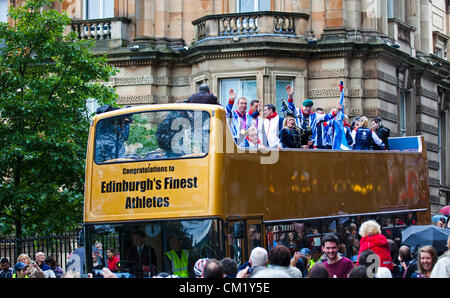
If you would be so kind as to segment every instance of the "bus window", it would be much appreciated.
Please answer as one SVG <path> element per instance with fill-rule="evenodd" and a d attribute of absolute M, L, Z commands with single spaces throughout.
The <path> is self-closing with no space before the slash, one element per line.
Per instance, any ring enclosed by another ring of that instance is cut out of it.
<path fill-rule="evenodd" d="M 261 224 L 251 224 L 249 225 L 248 226 L 247 234 L 248 238 L 248 245 L 249 251 L 250 253 L 252 249 L 256 247 L 260 247 L 262 246 L 261 235 Z"/>
<path fill-rule="evenodd" d="M 198 258 L 214 258 L 221 259 L 225 256 L 220 240 L 223 236 L 223 222 L 216 219 L 203 219 L 201 220 L 157 221 L 142 223 L 131 223 L 104 225 L 97 225 L 87 236 L 94 242 L 99 239 L 105 239 L 113 234 L 115 238 L 114 242 L 110 242 L 116 252 L 116 256 L 120 261 L 116 272 L 125 272 L 137 277 L 152 276 L 161 272 L 187 277 L 193 277 L 193 266 Z M 99 234 L 100 226 L 108 226 L 111 230 Z"/>
<path fill-rule="evenodd" d="M 242 264 L 243 263 L 245 258 L 244 253 L 244 242 L 243 235 L 244 231 L 242 231 L 241 235 L 237 235 L 235 229 L 235 224 L 238 223 L 242 225 L 242 222 L 238 221 L 229 221 L 228 223 L 227 238 L 227 255 L 234 259 L 238 265 Z"/>
<path fill-rule="evenodd" d="M 101 119 L 96 126 L 95 137 L 95 148 L 94 159 L 97 164 L 126 161 L 134 161 L 197 157 L 203 157 L 208 153 L 209 147 L 209 132 L 210 118 L 209 113 L 202 111 L 185 110 L 183 111 L 174 110 L 170 111 L 157 111 L 136 113 L 123 115 Z"/>

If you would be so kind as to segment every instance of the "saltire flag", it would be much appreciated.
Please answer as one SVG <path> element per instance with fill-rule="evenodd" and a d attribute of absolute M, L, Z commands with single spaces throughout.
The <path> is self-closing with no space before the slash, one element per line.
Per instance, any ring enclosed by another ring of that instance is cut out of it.
<path fill-rule="evenodd" d="M 332 149 L 341 150 L 350 150 L 350 148 L 347 141 L 344 128 L 344 121 L 343 123 L 344 115 L 344 90 L 343 81 L 340 81 L 339 87 L 341 92 L 340 99 L 340 105 L 342 106 L 342 110 L 339 111 L 335 118 L 334 125 L 334 133 L 333 144 Z"/>

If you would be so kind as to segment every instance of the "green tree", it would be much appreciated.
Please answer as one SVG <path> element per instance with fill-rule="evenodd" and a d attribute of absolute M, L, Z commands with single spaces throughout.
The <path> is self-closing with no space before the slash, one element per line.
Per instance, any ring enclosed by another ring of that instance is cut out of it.
<path fill-rule="evenodd" d="M 115 69 L 108 65 L 105 57 L 98 57 L 93 54 L 93 43 L 86 40 L 77 40 L 75 34 L 66 34 L 65 30 L 71 21 L 68 15 L 48 8 L 52 6 L 50 0 L 28 0 L 24 6 L 12 9 L 9 14 L 13 24 L 0 23 L 0 40 L 5 45 L 0 50 L 0 227 L 3 233 L 15 233 L 17 237 L 34 232 L 59 232 L 73 227 L 82 220 L 83 206 L 84 168 L 89 125 L 89 116 L 85 101 L 94 98 L 101 104 L 110 104 L 115 106 L 117 95 L 114 89 L 100 82 L 109 82 L 110 77 L 116 73 Z"/>

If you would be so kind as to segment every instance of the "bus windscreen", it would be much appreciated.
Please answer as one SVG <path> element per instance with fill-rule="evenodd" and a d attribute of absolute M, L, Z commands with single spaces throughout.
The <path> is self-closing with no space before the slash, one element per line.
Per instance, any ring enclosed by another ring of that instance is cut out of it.
<path fill-rule="evenodd" d="M 182 158 L 203 157 L 209 153 L 210 117 L 209 112 L 189 110 L 166 110 L 124 114 L 99 120 L 95 132 L 95 162 L 98 164 L 120 162 L 172 159 Z"/>

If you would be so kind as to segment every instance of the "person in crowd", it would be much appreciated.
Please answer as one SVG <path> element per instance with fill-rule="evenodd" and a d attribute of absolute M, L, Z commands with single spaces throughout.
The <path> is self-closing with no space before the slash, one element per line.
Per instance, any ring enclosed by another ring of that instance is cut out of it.
<path fill-rule="evenodd" d="M 252 121 L 250 125 L 251 126 L 255 127 L 257 130 L 259 135 L 261 135 L 262 131 L 263 118 L 259 116 L 262 116 L 263 105 L 262 104 L 263 102 L 257 99 L 254 99 L 250 101 L 250 107 L 246 117 L 250 117 L 251 121 Z"/>
<path fill-rule="evenodd" d="M 351 260 L 355 268 L 357 265 L 356 265 L 358 262 L 358 255 L 353 255 L 351 258 Z"/>
<path fill-rule="evenodd" d="M 349 278 L 369 278 L 368 274 L 367 273 L 367 266 L 363 265 L 360 265 L 355 267 L 349 272 L 348 277 Z"/>
<path fill-rule="evenodd" d="M 436 222 L 436 226 L 441 228 L 445 228 L 445 224 L 441 221 L 440 220 Z"/>
<path fill-rule="evenodd" d="M 308 273 L 308 269 L 311 261 L 311 253 L 310 249 L 306 248 L 302 248 L 299 252 L 300 257 L 295 264 L 296 267 L 302 272 L 302 276 L 305 277 L 307 277 Z"/>
<path fill-rule="evenodd" d="M 45 278 L 45 274 L 44 273 L 41 269 L 36 263 L 31 261 L 31 259 L 28 255 L 23 253 L 19 255 L 17 259 L 17 263 L 23 263 L 27 265 L 27 272 L 28 270 L 27 276 L 31 278 Z"/>
<path fill-rule="evenodd" d="M 198 92 L 193 94 L 188 98 L 187 103 L 192 103 L 211 104 L 219 104 L 216 96 L 210 92 L 210 88 L 209 85 L 205 84 L 201 84 L 198 88 Z"/>
<path fill-rule="evenodd" d="M 201 258 L 197 260 L 194 265 L 194 277 L 197 278 L 203 278 L 204 271 L 204 267 L 207 262 L 210 259 L 206 258 Z"/>
<path fill-rule="evenodd" d="M 409 263 L 407 267 L 403 277 L 406 278 L 411 278 L 414 272 L 415 273 L 418 269 L 418 255 L 419 247 L 417 244 L 411 251 L 411 255 L 412 259 Z"/>
<path fill-rule="evenodd" d="M 102 262 L 98 260 L 100 259 L 99 258 L 93 251 L 92 255 L 93 263 L 93 268 L 99 270 L 103 268 L 104 266 Z"/>
<path fill-rule="evenodd" d="M 291 266 L 291 253 L 287 247 L 283 245 L 278 245 L 270 250 L 268 257 L 269 261 L 269 266 L 272 268 L 281 270 L 286 272 L 290 277 L 295 278 L 301 278 L 303 277 L 301 272 L 298 268 Z"/>
<path fill-rule="evenodd" d="M 305 148 L 313 148 L 314 140 L 316 136 L 317 132 L 317 123 L 323 120 L 327 121 L 330 120 L 336 116 L 338 112 L 343 108 L 340 104 L 328 114 L 318 114 L 312 111 L 313 102 L 309 98 L 302 102 L 303 107 L 301 109 L 294 106 L 293 100 L 294 88 L 289 85 L 285 88 L 288 94 L 288 106 L 291 111 L 293 111 L 294 115 L 296 118 L 298 127 L 306 132 L 306 137 L 302 144 Z"/>
<path fill-rule="evenodd" d="M 295 119 L 293 116 L 288 115 L 284 119 L 283 123 L 283 127 L 280 132 L 280 138 L 281 146 L 284 148 L 302 148 L 301 139 L 301 131 L 299 127 L 297 127 Z"/>
<path fill-rule="evenodd" d="M 1 270 L 0 273 L 0 278 L 12 278 L 13 274 L 14 274 L 14 270 L 10 265 L 9 259 L 4 257 L 0 261 Z"/>
<path fill-rule="evenodd" d="M 145 238 L 145 234 L 142 230 L 137 230 L 132 233 L 132 243 L 130 248 L 127 253 L 126 260 L 131 262 L 131 273 L 141 277 L 145 273 L 151 273 L 153 276 L 156 272 L 156 254 L 154 249 L 149 243 L 148 245 Z"/>
<path fill-rule="evenodd" d="M 369 249 L 376 253 L 380 259 L 380 266 L 388 268 L 389 270 L 393 270 L 393 264 L 390 251 L 389 245 L 386 237 L 381 234 L 381 228 L 379 224 L 374 220 L 370 220 L 361 224 L 359 231 L 360 236 L 362 237 L 360 241 L 360 247 L 359 254 L 365 250 Z"/>
<path fill-rule="evenodd" d="M 106 252 L 107 258 L 107 266 L 109 270 L 113 272 L 117 272 L 118 270 L 118 264 L 120 260 L 118 259 L 116 255 L 116 251 L 112 248 L 108 248 Z"/>
<path fill-rule="evenodd" d="M 410 263 L 413 259 L 411 255 L 410 247 L 407 245 L 401 245 L 399 249 L 398 256 L 398 261 L 402 268 L 402 277 L 405 277 L 406 273 L 407 270 Z"/>
<path fill-rule="evenodd" d="M 379 117 L 377 117 L 372 120 L 372 128 L 378 137 L 382 141 L 385 146 L 385 148 L 383 148 L 377 145 L 378 144 L 373 144 L 373 150 L 385 150 L 383 149 L 389 150 L 388 139 L 390 135 L 390 129 L 382 125 L 382 119 Z"/>
<path fill-rule="evenodd" d="M 44 273 L 45 274 L 45 278 L 56 278 L 56 277 L 53 271 L 45 262 L 45 254 L 42 252 L 37 252 L 35 255 L 35 259 L 36 263 L 39 267 Z"/>
<path fill-rule="evenodd" d="M 375 273 L 375 278 L 393 278 L 392 272 L 387 268 L 385 267 L 379 267 L 376 274 Z"/>
<path fill-rule="evenodd" d="M 351 134 L 352 128 L 351 130 L 350 120 L 348 116 L 349 115 L 344 115 L 343 123 L 344 127 L 345 134 L 348 145 L 351 146 L 353 145 L 353 140 Z"/>
<path fill-rule="evenodd" d="M 440 256 L 433 269 L 430 277 L 433 278 L 450 278 L 450 235 L 447 240 L 447 251 L 445 252 Z"/>
<path fill-rule="evenodd" d="M 170 245 L 171 249 L 164 254 L 166 267 L 165 272 L 172 274 L 177 275 L 184 278 L 189 277 L 188 269 L 189 263 L 189 251 L 181 248 L 181 240 L 178 236 L 174 235 L 174 236 L 170 237 Z"/>
<path fill-rule="evenodd" d="M 222 266 L 223 264 L 224 276 L 226 278 L 236 278 L 236 276 L 238 272 L 238 268 L 237 264 L 235 260 L 231 258 L 225 258 L 221 260 Z"/>
<path fill-rule="evenodd" d="M 233 89 L 230 89 L 229 94 L 230 97 L 227 105 L 226 106 L 226 116 L 228 120 L 229 126 L 236 144 L 241 144 L 247 135 L 248 128 L 252 125 L 254 117 L 247 117 L 247 99 L 244 97 L 240 97 L 237 102 L 237 110 L 233 111 L 232 109 L 234 105 L 236 97 L 236 94 Z"/>
<path fill-rule="evenodd" d="M 402 278 L 404 272 L 402 267 L 398 260 L 398 250 L 397 245 L 395 241 L 391 239 L 388 239 L 388 243 L 389 245 L 391 258 L 393 262 L 393 268 L 391 272 L 392 276 L 392 278 Z"/>
<path fill-rule="evenodd" d="M 103 259 L 103 245 L 98 241 L 96 241 L 92 251 L 97 257 L 98 263 L 103 265 L 103 267 L 105 263 Z"/>
<path fill-rule="evenodd" d="M 215 259 L 210 259 L 205 263 L 203 274 L 204 272 L 204 278 L 215 279 L 220 278 L 224 278 L 224 268 L 221 262 Z"/>
<path fill-rule="evenodd" d="M 65 269 L 66 273 L 70 271 L 75 271 L 79 273 L 80 275 L 84 275 L 85 273 L 85 264 L 86 254 L 84 244 L 84 234 L 83 230 L 81 230 L 78 236 L 78 246 L 68 257 L 67 263 Z"/>
<path fill-rule="evenodd" d="M 63 269 L 58 265 L 56 259 L 52 256 L 47 256 L 45 259 L 45 264 L 49 266 L 54 273 L 54 274 L 56 278 L 61 278 L 64 273 Z"/>
<path fill-rule="evenodd" d="M 263 268 L 251 276 L 251 278 L 293 278 L 284 270 L 280 270 L 279 268 L 267 267 L 265 268 Z"/>
<path fill-rule="evenodd" d="M 28 265 L 22 262 L 19 262 L 15 264 L 14 268 L 15 272 L 12 276 L 12 278 L 28 278 L 30 277 L 28 267 Z"/>
<path fill-rule="evenodd" d="M 372 130 L 368 128 L 368 121 L 367 117 L 363 116 L 359 117 L 355 124 L 355 128 L 352 132 L 353 145 L 352 150 L 369 150 L 372 143 L 373 142 L 381 148 L 385 149 L 386 147 L 385 145 Z"/>
<path fill-rule="evenodd" d="M 346 244 L 341 242 L 339 245 L 339 248 L 338 253 L 342 256 L 348 257 L 347 256 L 347 248 Z"/>
<path fill-rule="evenodd" d="M 322 249 L 326 257 L 326 258 L 323 262 L 327 268 L 329 272 L 331 277 L 342 278 L 347 278 L 349 273 L 353 268 L 353 264 L 351 260 L 346 257 L 342 256 L 338 254 L 339 239 L 336 235 L 332 234 L 327 234 L 329 235 L 324 236 L 322 240 L 323 244 Z"/>
<path fill-rule="evenodd" d="M 330 278 L 330 274 L 327 268 L 323 263 L 319 262 L 320 263 L 316 263 L 309 271 L 307 275 L 307 278 Z"/>
<path fill-rule="evenodd" d="M 432 246 L 428 245 L 420 248 L 418 252 L 417 261 L 418 266 L 417 271 L 412 274 L 411 278 L 429 278 L 436 263 L 438 258 L 436 250 Z"/>
<path fill-rule="evenodd" d="M 252 276 L 259 270 L 263 268 L 266 268 L 268 264 L 268 254 L 267 250 L 261 247 L 256 247 L 252 249 L 249 260 L 250 266 L 252 269 L 250 276 Z"/>
<path fill-rule="evenodd" d="M 322 247 L 320 246 L 313 246 L 311 249 L 311 258 L 308 267 L 307 266 L 308 272 L 318 261 L 319 263 L 321 259 L 323 254 L 322 253 Z"/>
<path fill-rule="evenodd" d="M 328 132 L 331 128 L 329 125 L 329 121 L 324 120 L 320 120 L 316 125 L 316 133 L 313 144 L 315 149 L 331 149 L 331 146 L 327 144 L 332 142 L 327 139 L 328 135 L 329 136 Z M 321 115 L 325 114 L 325 111 L 321 108 L 316 108 L 315 111 L 316 114 Z"/>
<path fill-rule="evenodd" d="M 263 145 L 270 148 L 281 148 L 280 137 L 280 132 L 283 127 L 284 118 L 278 115 L 276 111 L 276 107 L 271 104 L 266 104 L 263 111 L 264 115 L 263 130 L 262 129 L 263 139 Z"/>
<path fill-rule="evenodd" d="M 265 147 L 262 143 L 258 136 L 258 130 L 253 126 L 251 126 L 248 130 L 247 132 L 248 134 L 246 138 L 241 142 L 240 146 L 246 148 L 253 148 L 264 149 Z"/>

